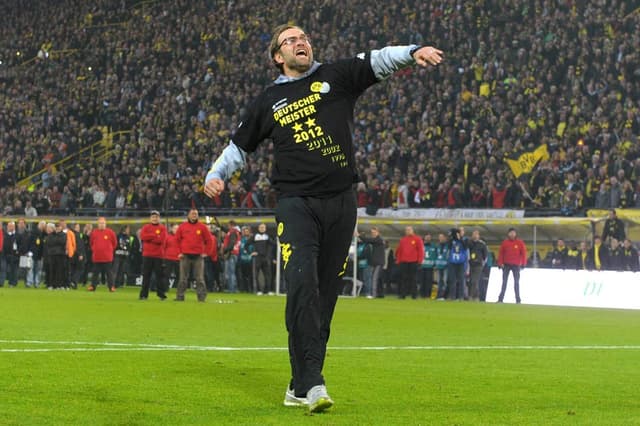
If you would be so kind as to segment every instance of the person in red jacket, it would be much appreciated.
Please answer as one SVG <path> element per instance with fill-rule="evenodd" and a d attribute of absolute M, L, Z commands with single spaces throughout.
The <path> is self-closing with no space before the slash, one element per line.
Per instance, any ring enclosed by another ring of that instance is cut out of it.
<path fill-rule="evenodd" d="M 114 252 L 117 246 L 117 240 L 115 232 L 106 226 L 106 220 L 103 216 L 97 219 L 97 228 L 92 231 L 90 235 L 89 242 L 92 253 L 92 261 L 93 265 L 92 282 L 87 291 L 95 291 L 98 284 L 98 277 L 102 276 L 103 282 L 106 275 L 106 283 L 111 293 L 116 291 L 112 265 L 114 258 Z"/>
<path fill-rule="evenodd" d="M 405 229 L 405 235 L 399 242 L 396 252 L 396 262 L 399 266 L 401 277 L 401 281 L 399 285 L 399 298 L 404 299 L 409 290 L 413 299 L 417 299 L 417 271 L 418 265 L 422 263 L 424 256 L 424 248 L 422 240 L 419 236 L 415 235 L 413 227 L 407 226 Z"/>
<path fill-rule="evenodd" d="M 180 277 L 177 290 L 176 301 L 184 301 L 184 294 L 186 290 L 189 277 L 192 274 L 196 282 L 196 291 L 199 302 L 205 302 L 207 293 L 204 278 L 204 258 L 208 256 L 212 242 L 211 234 L 206 225 L 198 221 L 198 209 L 192 208 L 188 214 L 188 220 L 180 225 L 176 233 L 176 237 L 180 250 Z"/>
<path fill-rule="evenodd" d="M 160 214 L 156 209 L 150 213 L 150 222 L 141 228 L 140 239 L 142 242 L 142 271 L 143 273 L 142 286 L 139 296 L 139 300 L 146 300 L 148 297 L 152 274 L 155 274 L 156 284 L 156 293 L 161 300 L 166 300 L 166 295 L 165 280 L 163 276 L 163 261 L 165 242 L 167 238 L 167 231 L 165 226 L 160 223 Z"/>
<path fill-rule="evenodd" d="M 208 256 L 205 260 L 205 280 L 207 289 L 209 292 L 218 291 L 222 291 L 222 283 L 220 279 L 220 268 L 218 250 L 218 240 L 216 236 L 217 230 L 213 224 L 209 226 L 212 238 L 212 242 Z"/>
<path fill-rule="evenodd" d="M 527 261 L 527 250 L 524 242 L 517 238 L 517 234 L 514 228 L 508 229 L 508 238 L 503 241 L 500 247 L 497 262 L 498 266 L 503 270 L 502 288 L 499 297 L 498 304 L 503 302 L 508 280 L 509 273 L 512 272 L 514 279 L 514 287 L 516 303 L 521 303 L 519 288 L 520 269 L 526 265 Z"/>
<path fill-rule="evenodd" d="M 175 224 L 171 226 L 170 231 L 165 239 L 163 255 L 164 263 L 164 274 L 166 281 L 165 289 L 171 288 L 174 283 L 176 286 L 179 281 L 179 259 L 180 249 L 176 237 L 176 233 L 179 225 Z M 170 281 L 173 277 L 173 283 Z"/>

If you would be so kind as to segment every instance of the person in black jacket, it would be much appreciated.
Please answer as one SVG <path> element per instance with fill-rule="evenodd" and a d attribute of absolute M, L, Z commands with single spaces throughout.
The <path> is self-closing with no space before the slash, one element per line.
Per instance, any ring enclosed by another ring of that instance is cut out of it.
<path fill-rule="evenodd" d="M 72 288 L 77 288 L 77 284 L 81 282 L 85 267 L 86 251 L 87 239 L 82 235 L 79 223 L 75 223 L 72 227 L 75 234 L 76 248 L 74 255 L 70 260 L 70 275 L 69 280 Z"/>
<path fill-rule="evenodd" d="M 378 297 L 379 294 L 384 292 L 379 291 L 381 287 L 382 270 L 385 263 L 385 247 L 383 238 L 380 235 L 379 229 L 376 227 L 372 227 L 370 231 L 371 237 L 359 236 L 359 238 L 363 243 L 371 245 L 371 254 L 369 259 L 368 266 L 373 271 L 371 272 L 372 280 L 371 297 Z"/>
<path fill-rule="evenodd" d="M 604 243 L 608 243 L 608 238 L 616 238 L 619 242 L 624 240 L 626 238 L 625 227 L 623 221 L 617 217 L 616 209 L 611 209 L 608 214 L 608 218 L 604 224 L 602 236 L 602 240 Z"/>
<path fill-rule="evenodd" d="M 624 271 L 624 255 L 623 248 L 619 242 L 616 238 L 611 238 L 611 240 L 608 255 L 608 261 L 606 269 L 616 271 Z"/>
<path fill-rule="evenodd" d="M 254 258 L 253 263 L 253 288 L 256 293 L 261 294 L 270 294 L 274 293 L 272 275 L 272 268 L 275 257 L 274 254 L 276 244 L 271 236 L 267 232 L 267 227 L 265 223 L 260 223 L 257 232 L 253 237 L 253 254 Z M 259 277 L 261 271 L 263 278 L 263 283 L 259 284 Z"/>
<path fill-rule="evenodd" d="M 550 255 L 550 267 L 554 269 L 566 269 L 568 260 L 568 250 L 563 239 L 558 239 L 553 250 Z"/>
<path fill-rule="evenodd" d="M 31 285 L 37 289 L 41 284 L 44 271 L 43 266 L 43 259 L 44 241 L 46 237 L 46 221 L 39 221 L 37 230 L 34 232 L 33 245 L 33 264 L 32 273 L 27 278 L 27 286 Z"/>
<path fill-rule="evenodd" d="M 14 287 L 17 285 L 19 264 L 19 255 L 17 241 L 16 227 L 15 222 L 12 221 L 7 223 L 7 228 L 4 234 L 2 251 L 2 255 L 4 260 L 4 269 L 3 282 L 0 282 L 0 286 L 4 284 L 4 277 L 6 277 L 9 287 Z"/>
<path fill-rule="evenodd" d="M 47 236 L 44 243 L 44 254 L 46 269 L 46 285 L 49 290 L 60 289 L 68 289 L 66 273 L 67 269 L 65 265 L 68 260 L 66 252 L 66 235 L 63 231 L 62 227 L 60 223 L 55 224 L 49 223 L 47 226 Z"/>
<path fill-rule="evenodd" d="M 470 272 L 470 287 L 469 296 L 471 301 L 480 301 L 480 282 L 485 264 L 488 258 L 488 249 L 486 243 L 481 239 L 479 230 L 474 230 L 471 239 L 468 243 Z"/>
<path fill-rule="evenodd" d="M 247 154 L 256 151 L 263 141 L 268 140 L 273 144 L 275 162 L 270 180 L 279 195 L 276 209 L 277 233 L 281 243 L 284 275 L 288 286 L 285 319 L 288 336 L 291 376 L 284 400 L 284 406 L 307 406 L 310 413 L 322 411 L 334 405 L 327 392 L 322 373 L 333 314 L 343 283 L 349 249 L 357 216 L 357 205 L 353 185 L 359 181 L 352 134 L 355 102 L 368 88 L 392 75 L 398 70 L 417 64 L 423 67 L 440 64 L 443 52 L 430 46 L 391 46 L 358 54 L 354 57 L 323 64 L 314 60 L 311 38 L 299 27 L 285 23 L 276 28 L 269 46 L 272 61 L 281 74 L 274 83 L 256 97 L 247 109 L 229 144 L 213 164 L 206 177 L 204 193 L 213 199 L 224 191 L 226 180 L 245 166 Z"/>

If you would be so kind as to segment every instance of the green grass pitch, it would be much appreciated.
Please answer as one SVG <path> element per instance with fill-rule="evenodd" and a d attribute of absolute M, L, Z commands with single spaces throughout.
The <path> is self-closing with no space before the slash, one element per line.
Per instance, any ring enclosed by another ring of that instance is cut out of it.
<path fill-rule="evenodd" d="M 640 312 L 633 311 L 405 300 L 390 297 L 375 300 L 340 298 L 336 311 L 324 374 L 335 405 L 327 412 L 310 416 L 302 409 L 281 406 L 289 375 L 284 322 L 284 297 L 210 294 L 206 304 L 197 303 L 195 293 L 187 293 L 187 302 L 137 300 L 137 289 L 125 289 L 110 295 L 102 286 L 95 294 L 84 291 L 53 291 L 0 287 L 0 425 L 177 425 L 182 424 L 285 425 L 581 425 L 588 424 L 619 425 L 640 424 Z"/>

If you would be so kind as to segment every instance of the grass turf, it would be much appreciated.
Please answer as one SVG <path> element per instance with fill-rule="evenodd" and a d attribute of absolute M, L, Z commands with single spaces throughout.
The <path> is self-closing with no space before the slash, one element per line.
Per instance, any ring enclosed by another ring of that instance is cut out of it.
<path fill-rule="evenodd" d="M 197 303 L 192 292 L 184 303 L 153 299 L 137 301 L 137 289 L 127 289 L 111 294 L 100 288 L 95 294 L 80 290 L 66 292 L 0 287 L 0 425 L 45 424 L 250 424 L 388 425 L 567 424 L 640 424 L 637 384 L 640 337 L 640 313 L 634 311 L 586 309 L 385 299 L 342 299 L 338 302 L 325 369 L 328 388 L 336 404 L 329 412 L 310 416 L 302 409 L 281 406 L 289 375 L 284 324 L 284 297 L 210 294 L 206 304 Z M 131 346 L 109 345 L 105 343 L 125 343 Z"/>

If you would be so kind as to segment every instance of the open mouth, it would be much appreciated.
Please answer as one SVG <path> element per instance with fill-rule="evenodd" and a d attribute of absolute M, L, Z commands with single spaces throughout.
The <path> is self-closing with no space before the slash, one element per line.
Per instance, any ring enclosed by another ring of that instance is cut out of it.
<path fill-rule="evenodd" d="M 302 49 L 298 49 L 295 53 L 296 56 L 299 57 L 308 57 L 308 54 L 306 50 Z"/>

